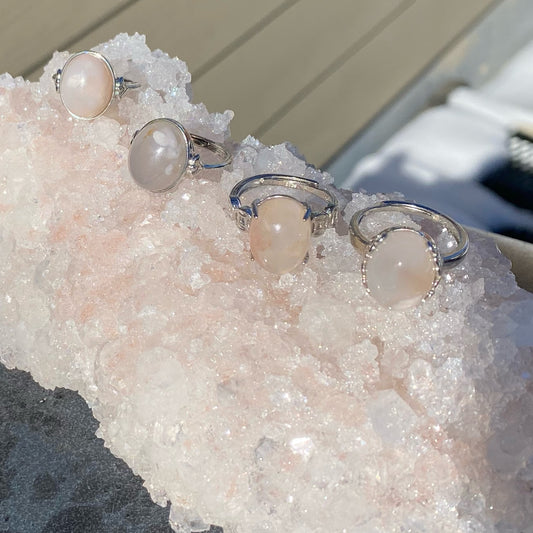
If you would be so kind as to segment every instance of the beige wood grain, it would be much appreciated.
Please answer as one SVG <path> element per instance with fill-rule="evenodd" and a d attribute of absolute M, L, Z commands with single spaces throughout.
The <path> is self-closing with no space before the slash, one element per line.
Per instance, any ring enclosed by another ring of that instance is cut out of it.
<path fill-rule="evenodd" d="M 336 0 L 330 3 L 319 0 L 304 0 L 292 6 L 284 15 L 263 28 L 243 47 L 219 63 L 199 79 L 193 79 L 193 93 L 198 101 L 204 101 L 211 111 L 235 110 L 236 115 L 232 125 L 232 134 L 237 140 L 256 130 L 278 110 L 298 95 L 301 90 L 340 56 L 374 25 L 400 4 L 400 0 L 357 0 Z M 321 104 L 327 108 L 334 103 L 327 97 Z"/>
<path fill-rule="evenodd" d="M 321 166 L 340 149 L 401 91 L 426 68 L 443 49 L 493 3 L 489 0 L 446 0 L 425 0 L 414 3 L 392 22 L 381 30 L 337 70 L 311 88 L 298 101 L 290 102 L 286 108 L 272 109 L 272 113 L 277 113 L 277 119 L 265 128 L 264 124 L 255 130 L 261 140 L 267 144 L 273 144 L 288 140 L 294 143 L 311 163 Z"/>
<path fill-rule="evenodd" d="M 160 49 L 172 56 L 176 56 L 187 62 L 189 69 L 194 76 L 222 52 L 231 53 L 235 47 L 245 47 L 247 33 L 276 17 L 283 15 L 284 10 L 293 4 L 296 0 L 270 0 L 266 2 L 245 0 L 224 1 L 220 0 L 139 0 L 76 41 L 69 47 L 72 52 L 90 48 L 113 37 L 122 32 L 133 34 L 137 32 L 146 36 L 148 46 L 152 49 Z M 37 78 L 40 70 L 31 76 Z"/>
<path fill-rule="evenodd" d="M 37 65 L 30 79 L 36 79 L 53 51 L 67 45 L 70 52 L 89 48 L 124 31 L 145 33 L 151 49 L 160 48 L 187 61 L 193 76 L 193 100 L 205 102 L 211 111 L 236 110 L 231 132 L 237 141 L 252 132 L 268 145 L 291 140 L 313 164 L 321 165 L 334 154 L 405 88 L 448 44 L 495 0 L 331 0 L 271 0 L 267 2 L 256 0 L 94 0 L 77 3 L 65 0 L 0 0 L 0 70 L 20 74 Z"/>
<path fill-rule="evenodd" d="M 132 0 L 92 0 L 83 2 L 59 0 L 0 0 L 0 72 L 8 72 L 14 75 L 21 75 L 33 70 L 36 65 L 47 61 L 53 52 L 93 26 L 99 24 L 117 10 L 129 4 Z"/>

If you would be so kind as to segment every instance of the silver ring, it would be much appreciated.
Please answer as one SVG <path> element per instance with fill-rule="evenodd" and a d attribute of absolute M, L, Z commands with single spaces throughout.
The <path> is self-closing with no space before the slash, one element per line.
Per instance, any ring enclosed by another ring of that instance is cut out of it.
<path fill-rule="evenodd" d="M 433 294 L 440 281 L 443 269 L 448 269 L 457 265 L 467 254 L 469 246 L 469 238 L 465 229 L 451 218 L 428 207 L 413 203 L 398 201 L 388 201 L 356 212 L 350 222 L 350 235 L 353 246 L 363 254 L 362 271 L 363 283 L 368 293 L 384 306 L 394 309 L 404 309 L 420 304 Z M 427 233 L 403 226 L 392 226 L 374 236 L 366 236 L 361 229 L 361 223 L 367 216 L 392 211 L 415 215 L 423 219 L 432 221 L 440 230 L 449 232 L 456 243 L 443 255 L 432 237 Z"/>
<path fill-rule="evenodd" d="M 166 118 L 158 118 L 147 123 L 139 130 L 134 133 L 130 143 L 128 162 L 129 170 L 132 177 L 138 185 L 153 192 L 164 192 L 175 187 L 183 177 L 186 172 L 194 173 L 202 169 L 212 169 L 224 167 L 230 164 L 233 156 L 222 145 L 198 135 L 189 133 L 182 124 L 172 119 Z M 209 163 L 202 161 L 195 147 L 199 147 L 215 154 L 217 160 Z"/>
<path fill-rule="evenodd" d="M 121 77 L 116 77 L 111 64 L 104 56 L 96 52 L 88 50 L 79 52 L 69 57 L 62 69 L 58 69 L 52 77 L 63 104 L 69 113 L 76 118 L 90 120 L 98 117 L 106 111 L 114 97 L 121 97 L 127 90 L 140 87 L 140 84 Z"/>
<path fill-rule="evenodd" d="M 311 236 L 317 236 L 336 224 L 338 205 L 336 197 L 329 191 L 320 187 L 317 181 L 295 176 L 272 174 L 264 174 L 255 176 L 242 180 L 233 187 L 229 197 L 232 211 L 239 229 L 250 232 L 250 246 L 252 257 L 264 268 L 272 273 L 279 274 L 290 272 L 307 260 Z M 268 193 L 268 187 L 297 190 L 310 196 L 309 202 L 296 199 L 293 195 L 283 194 L 269 194 L 255 198 L 249 205 L 243 205 L 241 197 L 257 187 L 264 187 Z M 319 202 L 321 207 L 310 206 Z"/>

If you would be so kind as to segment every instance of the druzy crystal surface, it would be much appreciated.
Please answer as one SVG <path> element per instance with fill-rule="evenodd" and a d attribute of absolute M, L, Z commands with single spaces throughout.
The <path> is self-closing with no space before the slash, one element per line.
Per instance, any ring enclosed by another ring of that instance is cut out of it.
<path fill-rule="evenodd" d="M 331 177 L 307 166 L 289 145 L 267 147 L 250 137 L 235 145 L 234 165 L 227 170 L 203 171 L 183 179 L 174 191 L 155 195 L 135 185 L 126 167 L 131 134 L 158 116 L 176 119 L 193 133 L 228 143 L 231 112 L 212 114 L 188 96 L 189 73 L 183 62 L 147 48 L 143 37 L 121 35 L 95 49 L 106 56 L 118 72 L 144 85 L 112 103 L 105 115 L 93 121 L 76 120 L 66 112 L 50 78 L 70 54 L 56 52 L 38 83 L 0 76 L 0 360 L 7 366 L 29 370 L 43 386 L 79 389 L 100 422 L 99 436 L 141 476 L 155 501 L 172 503 L 171 517 L 176 531 L 197 531 L 214 522 L 229 532 L 454 532 L 532 532 L 533 472 L 532 295 L 517 288 L 508 263 L 490 241 L 471 234 L 472 247 L 464 262 L 444 276 L 433 297 L 419 307 L 402 312 L 384 309 L 367 294 L 360 278 L 361 257 L 350 244 L 346 225 L 353 213 L 384 198 L 338 191 L 343 214 L 338 226 L 311 240 L 308 262 L 289 274 L 273 275 L 251 260 L 248 235 L 238 230 L 229 213 L 228 194 L 238 180 L 259 173 L 288 173 L 330 183 Z M 386 214 L 380 225 L 396 224 L 399 214 Z M 446 249 L 447 236 L 436 243 Z"/>

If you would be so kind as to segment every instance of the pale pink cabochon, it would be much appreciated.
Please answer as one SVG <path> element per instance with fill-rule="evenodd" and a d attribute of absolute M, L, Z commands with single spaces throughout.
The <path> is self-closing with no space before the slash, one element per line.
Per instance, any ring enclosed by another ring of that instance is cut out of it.
<path fill-rule="evenodd" d="M 92 119 L 100 115 L 107 109 L 113 97 L 115 81 L 113 71 L 102 56 L 88 52 L 79 54 L 71 58 L 65 65 L 62 70 L 60 84 L 60 93 L 63 103 L 69 112 L 78 118 Z"/>
<path fill-rule="evenodd" d="M 398 229 L 386 233 L 367 257 L 365 267 L 366 285 L 371 295 L 382 305 L 395 309 L 406 309 L 420 304 L 433 290 L 438 274 L 438 268 L 435 255 L 426 238 L 416 231 Z"/>
<path fill-rule="evenodd" d="M 299 201 L 289 197 L 282 197 L 269 198 L 260 203 L 257 209 L 257 217 L 252 218 L 250 225 L 250 245 L 253 258 L 264 268 L 270 272 L 280 274 L 290 272 L 302 264 L 309 249 L 311 236 L 311 221 L 309 217 L 305 218 L 307 208 Z"/>

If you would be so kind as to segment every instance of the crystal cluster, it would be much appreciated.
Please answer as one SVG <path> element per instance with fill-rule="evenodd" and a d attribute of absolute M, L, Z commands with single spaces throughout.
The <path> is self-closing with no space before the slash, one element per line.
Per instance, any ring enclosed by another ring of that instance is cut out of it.
<path fill-rule="evenodd" d="M 294 532 L 531 532 L 533 520 L 533 433 L 532 336 L 533 296 L 517 288 L 508 263 L 488 240 L 472 235 L 472 249 L 462 264 L 445 275 L 432 298 L 417 308 L 401 312 L 383 309 L 366 292 L 361 281 L 361 257 L 351 246 L 346 227 L 352 214 L 382 198 L 338 191 L 343 216 L 335 228 L 312 240 L 308 262 L 289 274 L 272 275 L 250 259 L 249 239 L 229 216 L 228 193 L 239 179 L 264 172 L 290 173 L 329 183 L 332 177 L 307 166 L 289 145 L 267 147 L 251 137 L 234 146 L 234 165 L 229 169 L 186 176 L 175 191 L 155 195 L 135 185 L 126 165 L 132 133 L 157 116 L 176 119 L 192 132 L 228 144 L 231 113 L 209 114 L 204 105 L 191 103 L 188 88 L 190 76 L 183 62 L 147 48 L 143 37 L 121 35 L 95 49 L 105 55 L 118 73 L 143 84 L 112 103 L 105 115 L 91 122 L 70 118 L 55 91 L 51 75 L 67 61 L 68 52 L 55 54 L 38 83 L 0 76 L 0 295 L 0 359 L 6 366 L 27 369 L 45 387 L 63 386 L 78 390 L 92 407 L 107 445 L 141 476 L 156 503 L 172 502 L 171 518 L 176 531 L 200 531 L 212 522 L 231 532 L 289 531 Z"/>

